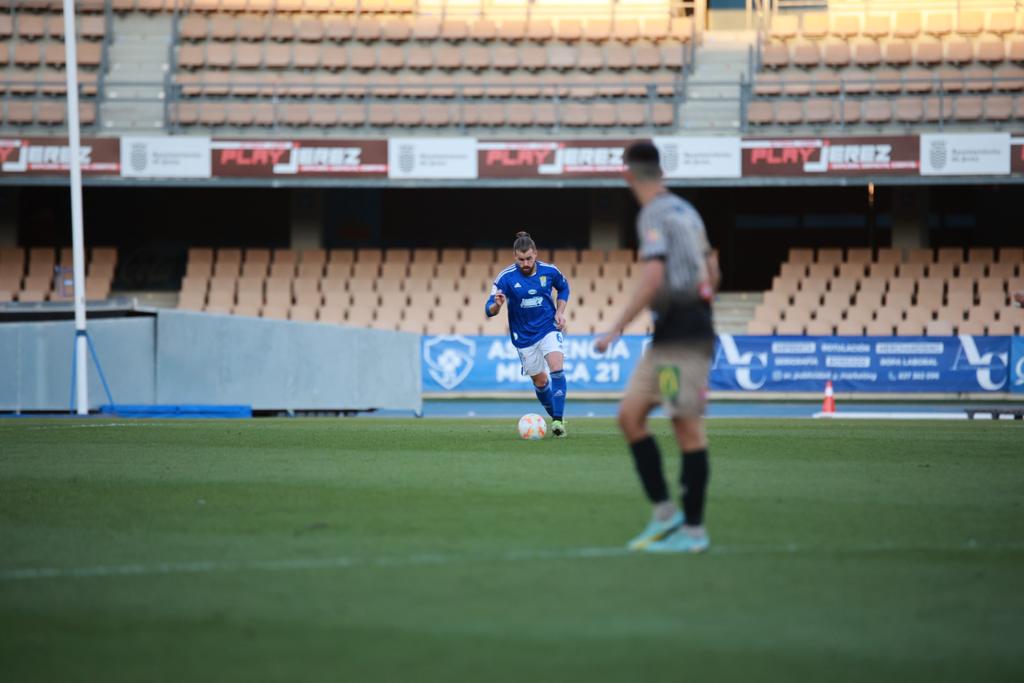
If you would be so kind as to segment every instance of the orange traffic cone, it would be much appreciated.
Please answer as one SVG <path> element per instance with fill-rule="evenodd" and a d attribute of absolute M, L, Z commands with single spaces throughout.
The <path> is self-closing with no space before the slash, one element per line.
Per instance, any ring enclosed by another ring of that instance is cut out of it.
<path fill-rule="evenodd" d="M 826 383 L 822 408 L 822 413 L 830 415 L 836 413 L 834 396 L 832 383 L 829 379 Z"/>

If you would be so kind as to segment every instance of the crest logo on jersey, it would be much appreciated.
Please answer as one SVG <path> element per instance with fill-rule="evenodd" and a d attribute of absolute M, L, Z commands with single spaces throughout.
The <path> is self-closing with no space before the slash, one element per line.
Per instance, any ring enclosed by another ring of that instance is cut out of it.
<path fill-rule="evenodd" d="M 547 277 L 545 275 L 541 275 L 540 278 L 540 284 L 542 287 L 546 286 L 546 281 Z"/>
<path fill-rule="evenodd" d="M 476 349 L 476 345 L 474 341 L 463 336 L 437 336 L 424 343 L 423 350 L 423 356 L 428 366 L 428 372 L 433 379 L 446 390 L 451 390 L 463 382 L 473 368 Z"/>

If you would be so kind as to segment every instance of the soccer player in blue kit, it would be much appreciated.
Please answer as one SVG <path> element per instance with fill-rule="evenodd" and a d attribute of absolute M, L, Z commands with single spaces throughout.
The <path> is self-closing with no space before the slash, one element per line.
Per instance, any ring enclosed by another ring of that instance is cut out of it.
<path fill-rule="evenodd" d="M 537 397 L 552 419 L 551 427 L 554 437 L 566 437 L 564 414 L 567 387 L 564 369 L 563 331 L 566 323 L 564 312 L 569 296 L 569 285 L 562 273 L 553 265 L 537 260 L 536 244 L 527 232 L 518 232 L 513 246 L 516 262 L 499 273 L 495 280 L 485 307 L 487 317 L 498 315 L 504 303 L 508 302 L 508 317 L 511 340 L 518 352 L 524 373 L 532 378 Z M 544 366 L 550 369 L 550 381 Z"/>

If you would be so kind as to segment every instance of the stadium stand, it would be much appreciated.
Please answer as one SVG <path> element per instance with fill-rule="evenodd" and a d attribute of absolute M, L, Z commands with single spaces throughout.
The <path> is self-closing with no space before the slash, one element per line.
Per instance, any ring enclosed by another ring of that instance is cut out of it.
<path fill-rule="evenodd" d="M 792 249 L 747 327 L 749 334 L 863 335 L 1012 334 L 1020 332 L 1019 316 L 1002 317 L 1010 302 L 1010 294 L 1024 287 L 1024 254 L 1020 248 L 998 249 L 981 249 L 942 248 L 907 250 L 879 249 L 876 259 L 863 250 L 849 249 L 843 261 L 841 249 L 819 249 L 815 260 L 811 249 Z"/>
<path fill-rule="evenodd" d="M 64 29 L 61 2 L 6 3 L 0 9 L 0 94 L 3 100 L 0 122 L 7 130 L 52 129 L 65 125 L 66 95 Z M 79 80 L 81 124 L 88 130 L 97 122 L 97 102 L 101 91 L 104 57 L 108 33 L 107 18 L 101 14 L 104 8 L 102 2 L 80 2 L 76 4 L 81 15 L 77 16 Z"/>
<path fill-rule="evenodd" d="M 927 3 L 916 4 L 921 9 L 884 11 L 885 4 L 845 3 L 857 7 L 857 12 L 832 11 L 776 15 L 760 36 L 752 82 L 752 96 L 746 109 L 748 122 L 754 127 L 905 127 L 916 124 L 972 124 L 996 127 L 1024 116 L 1024 39 L 1019 13 L 1004 8 L 966 9 L 959 12 L 942 7 L 930 10 Z"/>
<path fill-rule="evenodd" d="M 303 321 L 316 321 L 433 334 L 504 334 L 505 318 L 486 320 L 481 307 L 496 273 L 507 264 L 497 261 L 492 249 L 412 249 L 361 250 L 343 249 L 272 250 L 191 248 L 179 296 L 178 308 Z M 570 324 L 575 333 L 591 333 L 601 329 L 603 310 L 622 301 L 624 280 L 629 277 L 635 256 L 629 249 L 585 250 L 541 250 L 540 258 L 557 264 L 571 279 L 573 300 L 570 309 Z M 652 325 L 647 316 L 632 325 L 631 333 L 647 333 Z"/>
<path fill-rule="evenodd" d="M 33 302 L 71 300 L 73 296 L 72 262 L 71 249 L 66 247 L 59 250 L 43 247 L 24 248 L 20 247 L 0 247 L 0 302 Z M 109 295 L 117 264 L 117 250 L 109 247 L 93 247 L 88 256 L 86 271 L 86 295 L 89 300 L 106 299 Z"/>
<path fill-rule="evenodd" d="M 690 18 L 669 16 L 664 5 L 658 15 L 611 15 L 611 3 L 581 4 L 577 10 L 604 12 L 584 19 L 552 18 L 512 5 L 483 16 L 435 15 L 421 3 L 419 14 L 396 10 L 389 4 L 387 13 L 349 13 L 349 3 L 339 12 L 319 14 L 300 4 L 277 2 L 272 14 L 254 13 L 234 14 L 195 4 L 178 20 L 172 114 L 174 124 L 185 129 L 256 129 L 279 125 L 290 129 L 495 128 L 565 127 L 577 130 L 674 126 L 682 90 L 681 73 L 690 59 L 696 27 Z"/>

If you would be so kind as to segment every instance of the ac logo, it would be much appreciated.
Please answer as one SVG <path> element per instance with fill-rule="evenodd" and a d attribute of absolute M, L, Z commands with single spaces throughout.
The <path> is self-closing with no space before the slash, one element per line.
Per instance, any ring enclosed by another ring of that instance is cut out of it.
<path fill-rule="evenodd" d="M 716 353 L 712 368 L 721 368 L 735 372 L 735 380 L 740 389 L 751 391 L 755 391 L 763 387 L 767 380 L 768 353 L 740 352 L 733 335 L 721 334 L 719 338 L 719 347 Z"/>
<path fill-rule="evenodd" d="M 967 367 L 976 371 L 976 377 L 981 389 L 988 391 L 999 391 L 1006 385 L 1009 378 L 1009 354 L 1005 352 L 999 353 L 990 351 L 983 353 L 979 350 L 976 340 L 972 336 L 966 335 L 959 335 L 961 346 L 957 353 L 953 368 L 955 370 L 961 369 L 961 358 L 966 363 Z"/>

